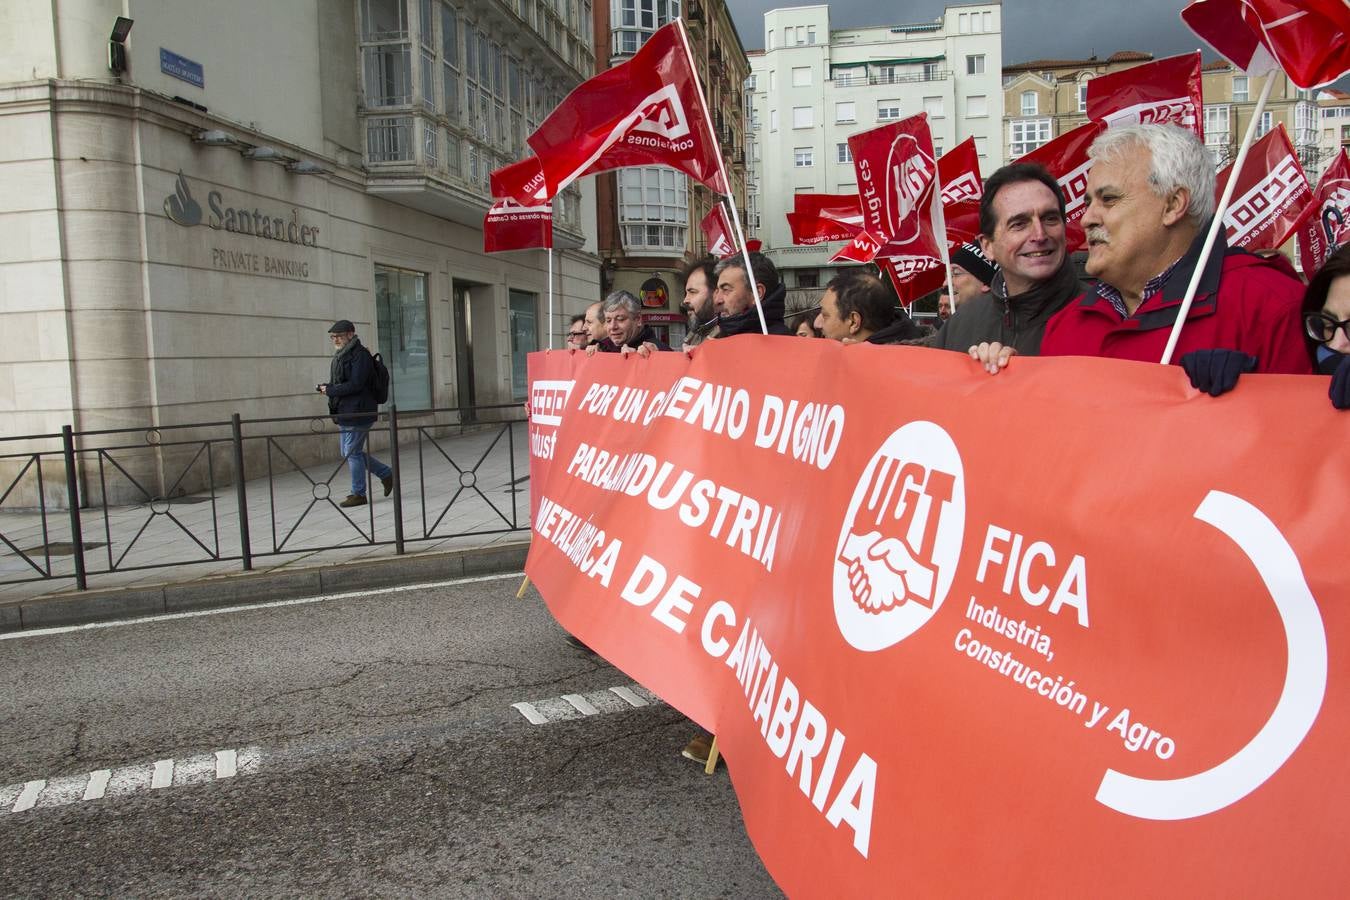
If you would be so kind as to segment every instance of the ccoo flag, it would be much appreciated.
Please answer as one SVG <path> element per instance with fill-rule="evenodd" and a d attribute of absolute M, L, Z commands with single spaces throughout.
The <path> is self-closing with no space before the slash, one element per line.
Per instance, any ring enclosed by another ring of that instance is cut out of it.
<path fill-rule="evenodd" d="M 690 56 L 682 21 L 676 20 L 656 31 L 630 60 L 593 77 L 574 89 L 527 140 L 541 162 L 544 185 L 538 198 L 550 198 L 581 175 L 630 166 L 666 165 L 685 173 L 721 195 L 731 193 Z"/>
<path fill-rule="evenodd" d="M 1228 246 L 1252 251 L 1277 248 L 1289 239 L 1314 196 L 1282 123 L 1253 145 L 1238 178 L 1231 202 L 1224 215 Z M 1215 197 L 1221 197 L 1232 170 L 1231 164 L 1218 174 Z"/>
<path fill-rule="evenodd" d="M 485 216 L 483 229 L 484 237 L 484 252 L 490 253 L 514 250 L 545 248 L 552 248 L 552 205 L 544 202 L 533 206 L 522 206 L 509 199 L 503 199 L 495 202 Z"/>
<path fill-rule="evenodd" d="M 1203 107 L 1200 51 L 1189 54 L 1167 58 L 1091 79 L 1088 83 L 1086 109 L 1089 119 L 1106 125 L 1149 124 L 1173 123 L 1192 131 L 1203 141 Z"/>
<path fill-rule="evenodd" d="M 1301 88 L 1311 88 L 1331 83 L 1350 72 L 1350 8 L 1341 0 L 1195 0 L 1183 9 L 1181 16 L 1191 30 L 1239 68 L 1252 74 L 1263 74 L 1278 66 Z"/>

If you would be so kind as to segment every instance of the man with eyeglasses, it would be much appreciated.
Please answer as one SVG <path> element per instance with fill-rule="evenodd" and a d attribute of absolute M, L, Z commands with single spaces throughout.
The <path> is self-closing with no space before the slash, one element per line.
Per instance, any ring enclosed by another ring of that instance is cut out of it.
<path fill-rule="evenodd" d="M 356 335 L 353 322 L 343 319 L 334 323 L 328 333 L 335 349 L 330 365 L 330 382 L 316 385 L 316 390 L 328 398 L 329 411 L 339 426 L 341 452 L 349 467 L 352 492 L 337 505 L 346 509 L 367 504 L 366 474 L 368 469 L 381 481 L 384 497 L 391 493 L 394 483 L 393 471 L 390 467 L 365 451 L 365 442 L 370 429 L 377 419 L 378 404 L 375 395 L 375 368 L 372 356 Z"/>
<path fill-rule="evenodd" d="M 653 329 L 643 322 L 640 302 L 628 291 L 620 290 L 609 295 L 604 302 L 603 307 L 606 335 L 605 339 L 586 348 L 587 355 L 597 352 L 616 353 L 636 352 L 644 356 L 655 350 L 667 352 L 671 348 L 658 338 Z"/>
<path fill-rule="evenodd" d="M 590 343 L 590 333 L 586 323 L 586 318 L 584 314 L 579 314 L 572 317 L 567 334 L 567 347 L 571 349 L 582 350 Z"/>

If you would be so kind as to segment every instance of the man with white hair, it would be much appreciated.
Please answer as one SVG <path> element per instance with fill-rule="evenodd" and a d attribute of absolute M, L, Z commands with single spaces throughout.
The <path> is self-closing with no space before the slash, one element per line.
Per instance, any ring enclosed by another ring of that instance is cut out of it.
<path fill-rule="evenodd" d="M 1086 270 L 1098 283 L 1049 319 L 1041 345 L 1041 355 L 1082 355 L 1159 362 L 1201 252 L 1215 206 L 1215 169 L 1208 151 L 1192 133 L 1173 125 L 1137 125 L 1110 128 L 1095 140 L 1088 154 L 1094 161 L 1087 180 L 1087 208 L 1081 221 L 1090 246 Z M 1272 262 L 1253 254 L 1227 247 L 1222 229 L 1203 272 L 1175 353 L 1196 388 L 1216 396 L 1233 388 L 1241 371 L 1307 375 L 1310 365 L 1300 330 L 1301 284 Z"/>

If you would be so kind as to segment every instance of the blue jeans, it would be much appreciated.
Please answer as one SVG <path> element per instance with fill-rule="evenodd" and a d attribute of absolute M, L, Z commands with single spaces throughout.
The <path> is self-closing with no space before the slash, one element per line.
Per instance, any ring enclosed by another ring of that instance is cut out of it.
<path fill-rule="evenodd" d="M 392 468 L 364 451 L 364 447 L 369 428 L 360 426 L 340 425 L 340 450 L 350 469 L 352 494 L 362 496 L 366 494 L 366 472 L 368 467 L 377 478 L 382 479 L 392 476 Z"/>

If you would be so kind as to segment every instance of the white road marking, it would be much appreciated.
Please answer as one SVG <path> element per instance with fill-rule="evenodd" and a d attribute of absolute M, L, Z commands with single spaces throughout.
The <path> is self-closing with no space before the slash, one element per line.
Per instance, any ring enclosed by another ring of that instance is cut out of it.
<path fill-rule="evenodd" d="M 13 807 L 13 812 L 22 812 L 33 808 L 46 784 L 45 780 L 40 779 L 25 783 Z"/>
<path fill-rule="evenodd" d="M 63 634 L 73 632 L 153 623 L 242 612 L 252 610 L 275 608 L 389 594 L 402 592 L 518 578 L 523 577 L 523 571 L 498 575 L 476 576 L 443 581 L 378 589 L 348 592 L 273 602 L 249 604 L 179 613 L 140 617 L 122 620 L 89 623 L 78 625 L 0 633 L 0 641 Z"/>
<path fill-rule="evenodd" d="M 599 711 L 594 705 L 587 701 L 584 696 L 576 694 L 563 695 L 563 699 L 584 715 L 589 716 L 598 715 Z"/>
<path fill-rule="evenodd" d="M 533 725 L 540 725 L 549 723 L 549 719 L 540 714 L 532 704 L 527 702 L 519 702 L 511 705 L 518 711 Z"/>
<path fill-rule="evenodd" d="M 86 774 L 34 780 L 0 787 L 0 816 L 27 811 L 36 808 L 46 808 L 102 799 L 114 799 L 154 789 L 197 785 L 257 772 L 261 765 L 261 751 L 256 746 L 240 750 L 230 749 L 176 759 L 162 759 L 155 762 L 134 764 L 112 769 L 101 769 Z"/>
<path fill-rule="evenodd" d="M 85 801 L 101 799 L 104 795 L 111 775 L 111 770 L 103 769 L 91 773 L 88 784 L 82 798 Z"/>
<path fill-rule="evenodd" d="M 583 694 L 567 694 L 560 697 L 511 704 L 533 725 L 542 725 L 600 715 L 629 711 L 633 709 L 653 705 L 663 705 L 664 701 L 646 689 L 635 683 L 624 686 L 618 686 Z"/>
<path fill-rule="evenodd" d="M 173 777 L 174 761 L 171 759 L 157 760 L 154 765 L 154 770 L 151 782 L 150 789 L 158 789 L 167 787 L 172 784 Z"/>

